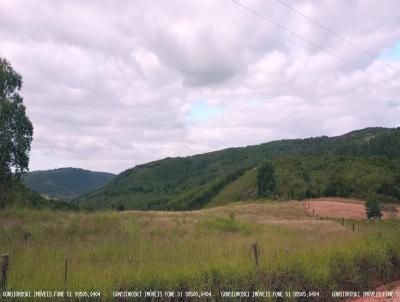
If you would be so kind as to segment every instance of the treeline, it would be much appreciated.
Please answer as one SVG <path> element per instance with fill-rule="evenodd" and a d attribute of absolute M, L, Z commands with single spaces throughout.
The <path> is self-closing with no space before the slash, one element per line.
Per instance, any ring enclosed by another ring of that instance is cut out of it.
<path fill-rule="evenodd" d="M 341 156 L 327 154 L 318 156 L 287 156 L 279 158 L 269 163 L 273 168 L 273 178 L 270 171 L 266 171 L 270 174 L 268 180 L 271 184 L 268 194 L 264 194 L 265 197 L 272 199 L 280 199 L 284 200 L 293 199 L 299 200 L 308 198 L 337 196 L 338 197 L 347 197 L 358 198 L 366 200 L 372 198 L 378 197 L 381 201 L 390 202 L 400 202 L 400 161 L 397 159 L 390 159 L 386 157 L 367 157 Z M 269 186 L 259 180 L 263 171 L 259 169 L 257 186 Z"/>

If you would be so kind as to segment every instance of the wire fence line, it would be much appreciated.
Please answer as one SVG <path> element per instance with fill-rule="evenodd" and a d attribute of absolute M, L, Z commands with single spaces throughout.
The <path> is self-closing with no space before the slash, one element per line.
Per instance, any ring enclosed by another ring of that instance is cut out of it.
<path fill-rule="evenodd" d="M 164 267 L 170 269 L 175 269 L 185 270 L 186 268 L 196 266 L 205 268 L 207 264 L 213 263 L 208 259 L 203 259 L 186 263 L 178 259 L 156 259 L 151 261 L 151 263 L 144 263 L 139 260 L 119 259 L 78 259 L 74 258 L 56 259 L 42 260 L 44 259 L 31 259 L 27 261 L 21 261 L 21 259 L 12 260 L 7 253 L 9 264 L 7 268 L 0 276 L 0 292 L 7 289 L 8 281 L 11 273 L 14 280 L 20 277 L 26 278 L 27 273 L 31 275 L 31 268 L 26 271 L 20 268 L 33 263 L 38 267 L 42 266 L 45 271 L 41 269 L 35 270 L 35 275 L 40 277 L 40 274 L 48 275 L 49 274 L 53 276 L 51 279 L 52 286 L 59 286 L 66 287 L 76 280 L 76 273 L 92 274 L 94 284 L 96 284 L 96 279 L 106 276 L 111 264 L 116 270 L 121 265 L 125 265 L 127 269 L 131 269 L 139 274 L 145 272 L 146 268 L 153 267 L 154 277 L 158 278 L 161 273 L 160 268 Z"/>
<path fill-rule="evenodd" d="M 71 259 L 67 257 L 63 259 L 51 260 L 40 260 L 18 261 L 10 261 L 10 265 L 12 264 L 13 266 L 18 265 L 23 265 L 29 263 L 46 264 L 59 263 L 63 263 L 67 260 L 68 262 L 85 263 L 123 263 L 140 264 L 144 265 L 141 260 L 133 260 L 103 259 L 99 260 L 79 259 Z M 179 264 L 183 264 L 184 261 L 180 259 L 170 260 L 172 259 L 152 259 L 150 263 L 162 263 Z M 191 264 L 196 263 L 200 263 L 199 264 L 208 262 L 209 263 L 212 259 L 205 259 L 203 260 L 190 260 Z M 147 265 L 149 264 L 144 264 Z"/>
<path fill-rule="evenodd" d="M 65 287 L 73 278 L 70 276 L 81 269 L 85 269 L 89 266 L 93 271 L 102 270 L 107 274 L 107 269 L 104 269 L 104 265 L 109 264 L 113 265 L 120 264 L 126 264 L 130 266 L 135 267 L 138 273 L 143 273 L 146 268 L 154 266 L 155 277 L 158 277 L 158 273 L 163 273 L 158 270 L 160 264 L 168 267 L 170 264 L 175 269 L 185 270 L 188 267 L 199 267 L 205 270 L 213 267 L 213 265 L 221 263 L 229 263 L 238 259 L 230 257 L 238 252 L 242 259 L 255 267 L 259 266 L 263 260 L 270 258 L 278 258 L 278 248 L 271 249 L 266 254 L 262 254 L 260 246 L 256 241 L 245 249 L 240 251 L 236 250 L 227 251 L 216 259 L 215 255 L 210 254 L 203 258 L 193 258 L 188 261 L 180 258 L 168 259 L 152 259 L 147 263 L 143 263 L 142 259 L 134 258 L 121 258 L 81 259 L 72 257 L 43 259 L 28 258 L 25 262 L 21 259 L 12 259 L 12 255 L 7 254 L 3 255 L 3 259 L 2 268 L 4 265 L 4 259 L 7 258 L 7 267 L 2 274 L 1 279 L 3 285 L 1 289 L 7 288 L 7 276 L 10 271 L 17 267 L 23 267 L 28 264 L 30 265 L 33 263 L 39 266 L 43 266 L 47 275 L 50 271 L 55 273 L 53 281 L 58 284 L 62 281 Z M 286 256 L 290 253 L 287 242 L 282 248 L 279 254 Z M 16 270 L 18 275 L 27 273 L 19 268 Z M 42 273 L 42 270 L 37 270 L 36 274 Z M 82 267 L 77 269 L 76 264 Z"/>
<path fill-rule="evenodd" d="M 86 269 L 89 267 L 94 271 L 103 270 L 106 274 L 108 269 L 104 269 L 105 264 L 114 265 L 117 270 L 119 265 L 125 264 L 128 268 L 135 267 L 139 274 L 143 273 L 143 269 L 151 267 L 156 268 L 155 273 L 157 276 L 160 265 L 171 266 L 175 268 L 182 269 L 186 267 L 194 267 L 198 266 L 203 268 L 210 267 L 221 262 L 228 263 L 234 259 L 239 259 L 230 256 L 236 255 L 252 264 L 256 267 L 271 260 L 275 260 L 281 257 L 296 256 L 295 250 L 292 251 L 288 242 L 287 242 L 264 251 L 256 241 L 244 249 L 228 250 L 221 255 L 212 253 L 205 253 L 203 256 L 186 259 L 179 257 L 160 259 L 155 258 L 151 259 L 147 262 L 143 262 L 143 256 L 148 256 L 153 253 L 131 256 L 118 258 L 118 254 L 112 257 L 100 258 L 92 258 L 60 257 L 49 257 L 48 259 L 32 258 L 33 257 L 23 259 L 14 258 L 9 254 L 2 255 L 1 260 L 1 278 L 0 289 L 5 289 L 7 286 L 7 279 L 9 271 L 17 267 L 18 275 L 27 273 L 18 267 L 35 264 L 35 265 L 42 266 L 47 270 L 46 274 L 51 271 L 55 272 L 54 282 L 60 283 L 62 278 L 64 286 L 66 287 L 73 274 L 81 269 Z M 358 227 L 360 222 L 342 218 L 322 217 L 313 211 L 312 215 L 313 219 L 319 221 L 326 220 L 335 222 L 353 231 L 354 233 L 358 233 Z M 303 204 L 304 208 L 310 210 L 310 203 L 304 200 Z M 82 267 L 77 268 L 77 265 Z"/>

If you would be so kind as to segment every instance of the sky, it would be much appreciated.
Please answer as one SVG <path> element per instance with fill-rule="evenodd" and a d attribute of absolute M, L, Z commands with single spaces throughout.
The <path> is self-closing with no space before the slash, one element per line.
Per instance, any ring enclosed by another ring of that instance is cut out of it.
<path fill-rule="evenodd" d="M 400 127 L 400 2 L 396 0 L 365 0 L 359 1 L 337 0 L 284 0 L 298 11 L 345 39 L 330 34 L 276 0 L 239 0 L 242 4 L 288 30 L 283 30 L 229 0 L 200 0 L 74 1 L 0 0 L 0 57 L 5 57 L 23 77 L 24 85 L 21 93 L 35 131 L 30 158 L 30 170 L 74 167 L 118 173 L 133 166 L 166 157 L 185 156 L 226 148 L 257 144 L 284 138 L 301 138 L 324 135 L 333 136 L 370 126 Z M 375 59 L 356 48 L 367 50 Z"/>

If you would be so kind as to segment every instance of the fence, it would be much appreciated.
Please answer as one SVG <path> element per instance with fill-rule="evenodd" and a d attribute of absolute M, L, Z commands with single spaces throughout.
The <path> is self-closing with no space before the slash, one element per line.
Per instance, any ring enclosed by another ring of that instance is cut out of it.
<path fill-rule="evenodd" d="M 94 263 L 97 265 L 102 262 L 112 263 L 113 262 L 133 263 L 131 259 L 91 259 L 89 260 L 81 259 L 66 258 L 64 259 L 53 260 L 53 265 L 55 261 L 61 264 L 63 268 L 62 274 L 63 278 L 63 285 L 67 287 L 69 278 L 71 273 L 71 267 L 73 263 L 80 262 L 89 262 Z M 0 290 L 3 290 L 7 288 L 7 283 L 10 264 L 14 260 L 10 260 L 10 254 L 4 254 L 1 258 L 1 269 Z M 321 220 L 329 220 L 334 221 L 341 224 L 341 225 L 350 227 L 353 232 L 358 233 L 358 227 L 354 221 L 346 221 L 346 224 L 344 218 L 332 218 L 319 216 L 313 212 L 314 219 Z M 254 263 L 255 267 L 259 267 L 261 260 L 261 252 L 260 245 L 255 241 L 249 248 L 250 259 Z M 282 254 L 288 256 L 290 253 L 290 248 L 288 243 L 286 242 L 284 246 Z M 277 252 L 275 249 L 273 252 L 273 257 L 277 258 Z M 210 259 L 207 259 L 201 262 L 205 263 L 210 261 Z M 307 203 L 304 204 L 307 206 Z M 61 278 L 61 271 L 60 276 Z"/>
<path fill-rule="evenodd" d="M 90 263 L 90 265 L 100 266 L 105 263 L 129 263 L 136 267 L 134 259 L 83 259 L 65 258 L 64 260 L 60 259 L 54 259 L 47 261 L 40 261 L 36 263 L 40 264 L 53 264 L 58 263 L 60 269 L 62 266 L 62 271 L 59 272 L 59 277 L 54 276 L 54 279 L 60 280 L 62 272 L 63 284 L 65 288 L 67 287 L 74 263 Z M 8 254 L 3 254 L 1 260 L 1 262 L 0 291 L 3 291 L 7 289 L 7 285 L 8 275 L 11 267 L 12 271 L 13 258 Z M 256 268 L 259 267 L 261 260 L 261 252 L 260 245 L 256 242 L 255 242 L 249 246 L 249 254 L 250 262 L 253 263 Z M 284 247 L 284 252 L 281 253 L 283 254 L 289 255 L 289 248 L 287 242 Z M 165 260 L 160 260 L 163 264 L 172 262 L 177 265 L 180 263 L 173 261 L 169 262 Z M 14 264 L 24 265 L 23 262 L 19 262 L 16 260 Z M 210 261 L 201 261 L 200 259 L 199 264 L 204 264 Z M 275 257 L 277 257 L 277 252 L 278 251 L 274 250 Z"/>
<path fill-rule="evenodd" d="M 9 256 L 8 254 L 4 254 L 3 256 L 2 254 L 1 271 L 1 278 L 0 289 L 3 290 L 6 288 L 7 280 L 7 276 L 9 265 Z"/>

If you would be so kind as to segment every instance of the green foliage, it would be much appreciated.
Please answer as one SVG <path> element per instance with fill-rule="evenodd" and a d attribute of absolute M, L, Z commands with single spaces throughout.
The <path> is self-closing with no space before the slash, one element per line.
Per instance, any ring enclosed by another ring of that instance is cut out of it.
<path fill-rule="evenodd" d="M 29 119 L 26 115 L 26 111 L 22 98 L 19 93 L 22 86 L 22 77 L 16 72 L 13 69 L 8 61 L 0 57 L 0 135 L 1 139 L 0 144 L 0 208 L 5 207 L 7 189 L 13 178 L 17 178 L 28 169 L 30 147 L 33 134 L 33 127 Z"/>
<path fill-rule="evenodd" d="M 25 208 L 37 210 L 43 209 L 62 210 L 71 210 L 75 211 L 80 209 L 76 206 L 67 202 L 51 199 L 47 199 L 43 197 L 38 193 L 28 188 L 24 185 L 17 179 L 13 179 L 9 185 L 8 196 L 7 201 L 8 199 L 7 207 L 18 208 Z"/>
<path fill-rule="evenodd" d="M 116 208 L 117 211 L 124 211 L 125 209 L 124 205 L 118 205 Z"/>
<path fill-rule="evenodd" d="M 257 183 L 256 179 L 257 175 L 257 169 L 253 168 L 245 172 L 243 175 L 220 190 L 216 196 L 207 204 L 207 207 L 217 206 L 226 204 L 233 201 L 242 201 L 253 200 L 257 198 Z"/>
<path fill-rule="evenodd" d="M 363 198 L 368 197 L 370 188 L 386 201 L 400 202 L 400 182 L 398 161 L 400 157 L 400 128 L 391 129 L 385 128 L 367 128 L 340 136 L 330 138 L 326 136 L 306 139 L 282 140 L 259 145 L 240 148 L 234 148 L 182 158 L 169 158 L 134 167 L 121 173 L 106 186 L 75 201 L 78 204 L 98 208 L 109 208 L 113 204 L 124 204 L 127 209 L 164 209 L 177 210 L 196 209 L 213 204 L 221 204 L 231 201 L 257 197 L 257 183 L 253 169 L 265 160 L 272 162 L 275 168 L 276 182 L 275 198 L 280 199 L 299 199 L 320 196 L 343 196 Z M 242 176 L 235 178 L 228 178 L 241 168 L 247 171 Z M 224 181 L 227 177 L 230 182 Z"/>
<path fill-rule="evenodd" d="M 368 219 L 373 218 L 380 218 L 382 217 L 382 213 L 379 200 L 374 194 L 367 199 L 365 206 L 366 210 L 366 215 Z"/>
<path fill-rule="evenodd" d="M 383 202 L 399 202 L 397 187 L 399 183 L 400 163 L 399 159 L 388 159 L 384 157 L 363 157 L 328 155 L 312 156 L 285 156 L 278 158 L 273 161 L 276 179 L 276 187 L 274 195 L 269 197 L 281 200 L 288 200 L 292 199 L 301 200 L 307 198 L 338 196 L 342 197 L 366 199 L 371 195 L 377 195 Z M 251 169 L 242 176 L 222 189 L 209 205 L 221 205 L 230 202 L 254 199 L 258 197 L 247 192 L 254 192 L 257 185 L 256 170 Z"/>
<path fill-rule="evenodd" d="M 329 177 L 324 188 L 323 187 L 322 195 L 327 196 L 337 196 L 346 197 L 350 196 L 351 192 L 351 188 L 342 175 L 339 175 L 335 174 L 333 175 L 329 175 Z"/>
<path fill-rule="evenodd" d="M 181 195 L 171 200 L 166 204 L 159 204 L 160 209 L 181 210 L 200 209 L 214 197 L 216 196 L 221 189 L 238 178 L 243 175 L 246 170 L 244 167 L 243 169 L 239 169 L 233 173 L 226 176 L 218 179 L 199 188 L 193 190 L 187 193 Z"/>
<path fill-rule="evenodd" d="M 258 197 L 264 197 L 264 198 L 273 196 L 275 192 L 276 188 L 276 178 L 273 165 L 270 161 L 265 161 L 258 167 L 257 176 Z"/>
<path fill-rule="evenodd" d="M 81 169 L 71 168 L 62 168 L 58 169 L 42 171 L 36 171 L 28 173 L 23 179 L 24 184 L 33 190 L 45 196 L 62 200 L 69 200 L 96 190 L 110 182 L 115 176 L 114 174 L 103 172 L 95 172 Z"/>

